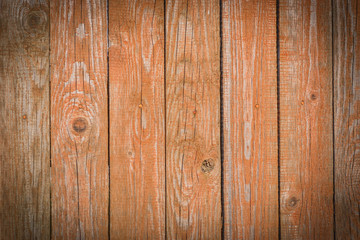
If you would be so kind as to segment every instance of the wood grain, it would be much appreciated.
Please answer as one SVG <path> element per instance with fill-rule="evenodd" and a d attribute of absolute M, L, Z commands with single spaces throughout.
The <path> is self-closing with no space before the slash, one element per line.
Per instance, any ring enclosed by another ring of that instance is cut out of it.
<path fill-rule="evenodd" d="M 49 239 L 50 235 L 50 147 L 49 116 L 49 10 L 48 1 L 24 1 L 0 0 L 0 7 L 0 182 L 0 239 Z"/>
<path fill-rule="evenodd" d="M 220 239 L 222 223 L 221 216 L 221 186 L 220 181 L 221 173 L 220 138 L 220 4 L 217 0 L 206 1 L 202 0 L 174 1 L 168 0 L 166 4 L 166 167 L 166 184 L 167 192 L 166 207 L 167 227 L 166 231 L 168 239 L 198 239 Z"/>
<path fill-rule="evenodd" d="M 223 12 L 223 67 L 224 149 L 224 238 L 229 239 L 276 239 L 278 235 L 278 195 L 277 100 L 276 33 L 276 0 L 239 1 L 226 0 L 222 2 Z"/>
<path fill-rule="evenodd" d="M 165 239 L 165 119 L 164 66 L 164 2 L 152 0 L 128 1 L 110 0 L 109 9 L 109 30 L 110 48 L 109 52 L 110 82 L 110 147 L 111 197 L 110 236 L 114 239 Z"/>
<path fill-rule="evenodd" d="M 279 8 L 280 67 L 280 171 L 281 237 L 285 239 L 333 239 L 333 170 L 332 85 L 332 59 L 331 0 L 319 1 L 314 0 L 298 1 L 281 0 Z"/>
<path fill-rule="evenodd" d="M 51 38 L 51 139 L 52 169 L 51 173 L 52 197 L 52 239 L 108 239 L 108 199 L 109 193 L 108 162 L 107 85 L 107 27 L 106 2 L 101 0 L 90 0 L 86 1 L 76 0 L 63 1 L 59 0 L 52 0 L 51 5 Z"/>
<path fill-rule="evenodd" d="M 334 3 L 333 13 L 334 49 L 334 91 L 335 145 L 335 193 L 336 239 L 360 239 L 360 219 L 359 215 L 360 197 L 360 40 L 359 36 L 360 32 L 360 0 L 344 1 L 337 0 Z"/>

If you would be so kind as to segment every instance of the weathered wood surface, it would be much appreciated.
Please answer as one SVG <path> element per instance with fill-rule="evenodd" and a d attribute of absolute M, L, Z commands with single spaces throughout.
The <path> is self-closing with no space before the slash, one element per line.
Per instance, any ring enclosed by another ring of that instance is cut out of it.
<path fill-rule="evenodd" d="M 48 1 L 24 1 L 0 0 L 0 163 L 0 239 L 49 239 L 50 235 L 50 156 L 49 111 L 49 12 Z"/>
<path fill-rule="evenodd" d="M 360 239 L 360 169 L 360 36 L 360 1 L 356 0 L 348 1 L 335 0 L 333 11 L 334 51 L 334 93 L 335 143 L 335 227 L 336 239 Z"/>
<path fill-rule="evenodd" d="M 166 1 L 166 168 L 166 197 L 166 232 L 169 239 L 199 238 L 204 239 L 219 239 L 221 235 L 221 167 L 220 144 L 220 3 L 216 0 L 206 1 L 196 0 Z"/>
<path fill-rule="evenodd" d="M 267 0 L 140 0 L 136 1 L 104 0 L 0 0 L 0 239 L 165 239 L 278 239 L 360 239 L 360 140 L 360 17 L 360 0 Z M 223 131 L 223 150 L 221 154 L 221 127 Z M 276 25 L 276 10 L 280 17 Z"/>
<path fill-rule="evenodd" d="M 109 9 L 109 31 L 110 48 L 109 52 L 110 80 L 110 158 L 111 185 L 110 218 L 111 225 L 110 236 L 114 239 L 165 239 L 165 109 L 164 76 L 164 2 L 151 0 L 132 1 L 110 0 Z"/>
<path fill-rule="evenodd" d="M 276 39 L 276 0 L 239 1 L 226 0 L 222 2 L 223 12 L 223 101 L 224 111 L 223 116 L 224 134 L 224 234 L 225 239 L 276 239 L 278 235 L 278 167 L 277 147 L 278 143 L 277 134 L 277 94 Z"/>
<path fill-rule="evenodd" d="M 332 33 L 331 0 L 319 1 L 314 0 L 298 1 L 281 0 L 279 8 L 280 74 L 280 157 L 280 173 L 281 237 L 285 239 L 332 239 L 334 234 L 333 221 L 333 135 L 332 121 L 333 117 L 332 108 Z"/>
<path fill-rule="evenodd" d="M 51 38 L 51 147 L 52 167 L 51 174 L 52 228 L 52 239 L 108 239 L 108 198 L 109 194 L 108 163 L 108 133 L 107 84 L 107 27 L 106 2 L 101 0 L 91 0 L 87 1 L 75 0 L 64 1 L 54 0 L 50 2 Z"/>

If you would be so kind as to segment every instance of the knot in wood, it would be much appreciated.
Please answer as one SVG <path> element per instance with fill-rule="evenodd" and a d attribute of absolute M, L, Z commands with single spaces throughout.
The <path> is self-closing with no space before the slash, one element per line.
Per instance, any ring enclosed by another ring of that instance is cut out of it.
<path fill-rule="evenodd" d="M 80 133 L 84 132 L 87 128 L 87 122 L 85 118 L 80 118 L 82 117 L 78 118 L 73 121 L 73 125 L 72 126 L 75 132 Z"/>
<path fill-rule="evenodd" d="M 24 16 L 23 21 L 23 26 L 26 32 L 32 35 L 35 34 L 35 35 L 40 34 L 44 32 L 46 28 L 48 19 L 47 20 L 47 16 L 45 12 L 40 10 L 33 10 Z"/>
<path fill-rule="evenodd" d="M 315 101 L 317 98 L 316 94 L 313 93 L 313 95 L 312 93 L 310 97 L 312 101 Z"/>
<path fill-rule="evenodd" d="M 209 158 L 211 159 L 207 159 L 202 162 L 201 168 L 202 172 L 207 173 L 211 172 L 214 168 L 215 164 L 213 159 Z"/>
<path fill-rule="evenodd" d="M 292 208 L 296 207 L 297 203 L 300 202 L 298 201 L 300 200 L 295 197 L 291 197 L 288 201 L 288 205 Z"/>

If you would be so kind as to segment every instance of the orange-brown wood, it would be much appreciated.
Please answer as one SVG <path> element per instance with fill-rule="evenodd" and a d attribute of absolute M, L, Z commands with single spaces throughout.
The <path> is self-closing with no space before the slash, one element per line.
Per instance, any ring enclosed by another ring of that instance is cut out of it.
<path fill-rule="evenodd" d="M 129 1 L 115 0 L 109 0 L 109 31 L 110 48 L 109 52 L 110 96 L 110 187 L 111 191 L 110 236 L 114 239 L 165 239 L 165 126 L 164 59 L 164 2 L 152 0 Z"/>
<path fill-rule="evenodd" d="M 295 1 L 281 0 L 279 9 L 280 73 L 280 178 L 281 237 L 285 239 L 332 239 L 334 234 L 333 221 L 333 141 L 332 80 L 332 59 L 331 0 L 322 1 L 318 0 Z"/>
<path fill-rule="evenodd" d="M 107 27 L 106 2 L 101 0 L 91 0 L 87 1 L 75 0 L 64 1 L 58 0 L 52 0 L 50 14 L 51 28 L 50 32 L 51 52 L 51 153 L 52 160 L 51 181 L 52 219 L 52 239 L 108 239 L 108 198 L 109 194 L 108 163 L 108 153 L 107 80 Z"/>
<path fill-rule="evenodd" d="M 218 0 L 202 1 L 198 0 L 178 1 L 168 0 L 166 4 L 166 168 L 166 200 L 167 238 L 172 239 L 198 238 L 205 239 L 221 239 L 221 180 L 220 131 L 220 4 Z"/>
<path fill-rule="evenodd" d="M 49 12 L 48 1 L 0 0 L 0 7 L 0 239 L 50 239 L 50 140 L 49 117 Z"/>
<path fill-rule="evenodd" d="M 360 0 L 343 1 L 337 0 L 334 2 L 333 15 L 334 47 L 334 86 L 335 150 L 335 217 L 336 215 L 335 230 L 337 239 L 360 239 L 360 219 L 359 215 L 360 197 L 360 95 Z"/>
<path fill-rule="evenodd" d="M 223 102 L 224 148 L 224 239 L 276 239 L 278 235 L 278 180 L 277 93 L 276 30 L 276 0 L 237 1 L 224 0 L 222 4 L 223 10 L 222 16 L 223 38 Z"/>

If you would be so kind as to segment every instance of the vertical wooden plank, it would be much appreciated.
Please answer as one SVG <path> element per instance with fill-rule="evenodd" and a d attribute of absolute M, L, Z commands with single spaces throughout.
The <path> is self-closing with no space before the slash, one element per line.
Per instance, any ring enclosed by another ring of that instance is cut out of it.
<path fill-rule="evenodd" d="M 359 179 L 360 175 L 360 40 L 359 36 L 360 32 L 360 1 L 356 0 L 342 1 L 336 0 L 333 7 L 334 55 L 334 78 L 335 144 L 335 193 L 336 239 L 360 239 L 360 219 L 359 214 L 360 198 L 360 183 Z"/>
<path fill-rule="evenodd" d="M 110 80 L 110 149 L 111 197 L 110 236 L 114 239 L 165 239 L 165 144 L 164 57 L 164 2 L 152 0 L 129 1 L 115 0 L 110 0 L 109 7 L 109 30 L 110 48 L 109 52 Z"/>
<path fill-rule="evenodd" d="M 183 0 L 179 1 L 167 0 L 166 5 L 166 167 L 166 182 L 167 192 L 166 207 L 167 227 L 166 232 L 169 239 L 199 238 L 204 239 L 220 239 L 222 223 L 221 216 L 221 167 L 220 144 L 220 4 L 218 0 L 205 1 L 201 0 Z"/>
<path fill-rule="evenodd" d="M 300 1 L 280 0 L 280 23 L 279 27 L 280 35 L 280 151 L 281 236 L 285 239 L 333 239 L 333 169 L 332 86 L 332 61 L 331 0 L 321 1 L 312 0 Z"/>
<path fill-rule="evenodd" d="M 0 182 L 0 239 L 49 239 L 50 235 L 50 146 L 49 121 L 49 30 L 48 15 L 49 9 L 47 0 L 16 1 L 8 0 L 0 0 L 0 7 Z"/>
<path fill-rule="evenodd" d="M 106 1 L 98 0 L 90 0 L 86 1 L 76 0 L 63 1 L 55 0 L 51 2 L 51 38 L 51 137 L 52 169 L 51 173 L 52 195 L 52 238 L 57 239 L 108 239 L 108 200 L 109 190 L 108 181 L 107 96 L 107 30 Z"/>
<path fill-rule="evenodd" d="M 229 239 L 276 239 L 278 235 L 278 200 L 277 107 L 277 71 L 276 38 L 276 0 L 269 0 L 241 1 L 226 0 L 222 2 L 223 12 L 223 76 L 224 138 L 224 218 L 225 230 L 224 238 Z"/>

